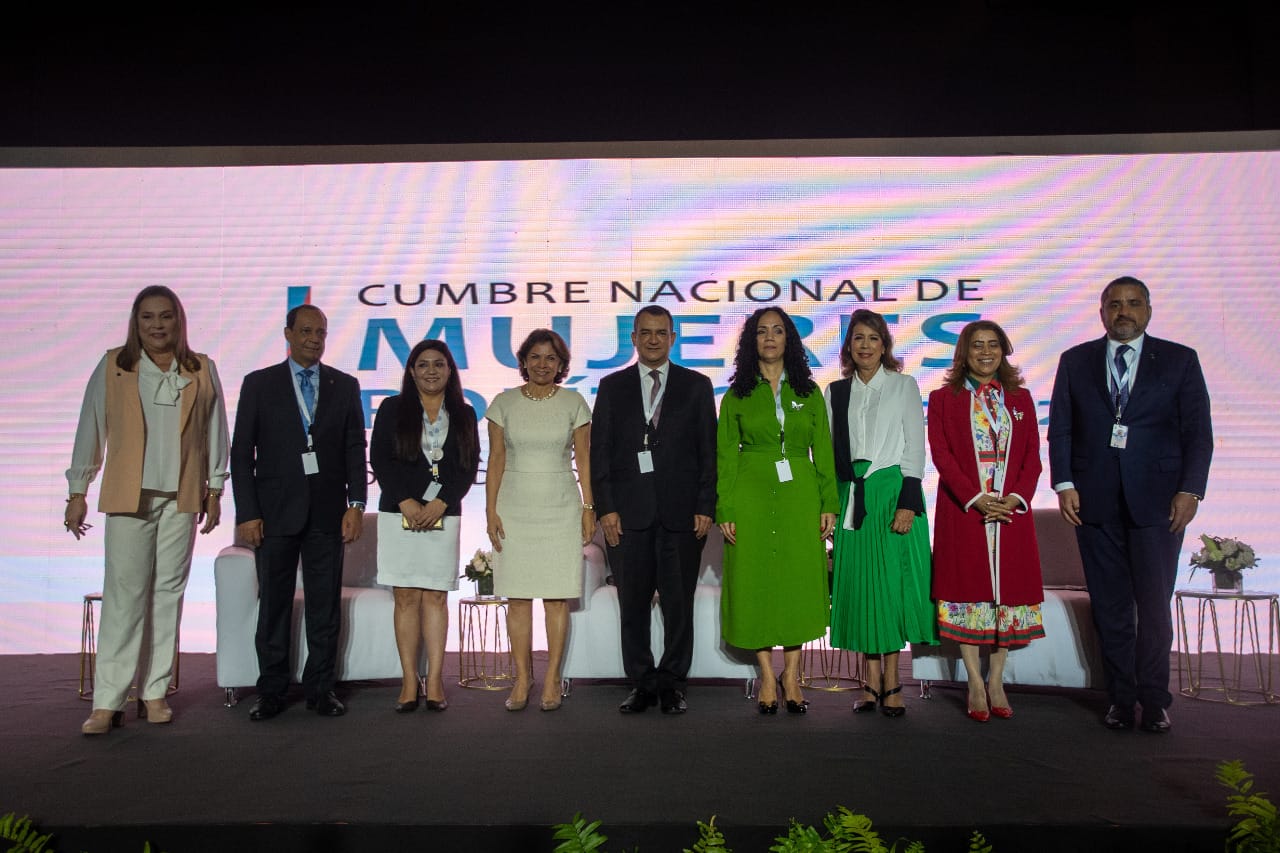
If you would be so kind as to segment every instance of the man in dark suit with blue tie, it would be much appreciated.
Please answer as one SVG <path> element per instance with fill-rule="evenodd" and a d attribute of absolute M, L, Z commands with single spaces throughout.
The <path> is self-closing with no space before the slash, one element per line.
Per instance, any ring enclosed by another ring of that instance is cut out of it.
<path fill-rule="evenodd" d="M 669 354 L 675 335 L 671 313 L 658 305 L 649 305 L 637 312 L 631 337 L 639 363 L 604 377 L 600 383 L 593 411 L 591 434 L 591 467 L 594 504 L 608 548 L 610 565 L 619 596 L 622 653 L 626 674 L 634 689 L 619 708 L 624 714 L 641 712 L 657 704 L 665 714 L 681 714 L 687 710 L 686 691 L 693 650 L 693 602 L 703 545 L 713 521 L 716 497 L 716 417 L 712 385 L 706 376 L 669 362 Z M 664 651 L 656 665 L 650 646 L 650 611 L 656 590 L 664 626 Z"/>
<path fill-rule="evenodd" d="M 342 716 L 346 709 L 334 692 L 339 633 L 344 544 L 360 538 L 367 492 L 365 420 L 357 379 L 320 362 L 327 336 L 327 318 L 318 308 L 305 304 L 288 312 L 284 334 L 291 351 L 286 362 L 247 374 L 240 393 L 231 452 L 232 478 L 236 508 L 237 538 L 255 548 L 259 590 L 259 610 L 255 642 L 259 665 L 258 696 L 250 711 L 250 720 L 267 720 L 282 712 L 292 672 L 289 665 L 292 610 L 298 564 L 301 559 L 308 654 L 302 678 L 307 708 L 325 716 Z"/>
<path fill-rule="evenodd" d="M 1204 497 L 1213 447 L 1209 394 L 1195 350 L 1144 334 L 1152 313 L 1149 290 L 1143 282 L 1128 276 L 1110 282 L 1102 293 L 1100 313 L 1107 337 L 1072 347 L 1061 356 L 1052 396 L 1048 436 L 1052 481 L 1064 519 L 1075 525 L 1096 628 L 1099 633 L 1110 706 L 1102 721 L 1110 729 L 1129 729 L 1135 725 L 1135 705 L 1141 705 L 1141 729 L 1160 734 L 1170 730 L 1169 670 L 1173 635 L 1170 607 L 1184 532 Z"/>

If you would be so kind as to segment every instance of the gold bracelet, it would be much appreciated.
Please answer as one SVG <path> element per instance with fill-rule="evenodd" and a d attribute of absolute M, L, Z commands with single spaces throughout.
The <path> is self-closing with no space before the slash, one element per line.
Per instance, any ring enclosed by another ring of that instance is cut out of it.
<path fill-rule="evenodd" d="M 66 499 L 66 503 L 70 503 L 74 500 L 78 498 L 84 498 L 87 496 L 83 493 L 73 493 Z"/>
<path fill-rule="evenodd" d="M 584 511 L 594 511 L 595 508 L 593 503 L 583 503 L 582 507 Z"/>

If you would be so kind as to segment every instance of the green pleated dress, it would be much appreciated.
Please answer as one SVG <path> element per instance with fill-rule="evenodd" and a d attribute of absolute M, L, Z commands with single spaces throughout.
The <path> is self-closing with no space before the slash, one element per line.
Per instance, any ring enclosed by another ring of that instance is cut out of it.
<path fill-rule="evenodd" d="M 900 469 L 896 465 L 874 472 L 864 483 L 866 516 L 858 530 L 845 530 L 843 522 L 852 491 L 852 483 L 839 482 L 841 513 L 834 539 L 831 638 L 833 647 L 875 654 L 900 652 L 908 643 L 938 643 L 936 616 L 930 594 L 931 572 L 929 530 L 925 515 L 917 516 L 908 534 L 896 534 L 890 529 L 903 481 Z M 865 460 L 854 463 L 855 474 L 861 476 L 870 466 Z"/>

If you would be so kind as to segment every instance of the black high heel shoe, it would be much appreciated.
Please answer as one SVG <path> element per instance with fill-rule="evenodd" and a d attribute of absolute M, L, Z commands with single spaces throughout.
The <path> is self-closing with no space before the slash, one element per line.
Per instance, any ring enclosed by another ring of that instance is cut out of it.
<path fill-rule="evenodd" d="M 863 699 L 855 700 L 852 707 L 852 712 L 856 714 L 873 712 L 883 703 L 883 694 L 877 691 L 865 683 L 863 687 L 864 692 L 871 695 L 872 699 Z"/>
<path fill-rule="evenodd" d="M 885 704 L 887 697 L 891 695 L 900 693 L 902 689 L 902 685 L 900 683 L 897 687 L 887 690 L 883 690 L 878 696 L 881 707 L 881 712 L 884 716 L 892 718 L 900 717 L 906 714 L 906 707 L 892 707 Z"/>
<path fill-rule="evenodd" d="M 785 690 L 781 677 L 779 677 L 778 682 L 779 691 L 784 699 L 786 708 L 789 714 L 803 714 L 807 713 L 809 703 L 806 699 L 798 702 L 785 698 Z"/>
<path fill-rule="evenodd" d="M 762 715 L 776 715 L 779 707 L 776 699 L 768 704 L 763 701 L 758 701 L 758 712 Z"/>

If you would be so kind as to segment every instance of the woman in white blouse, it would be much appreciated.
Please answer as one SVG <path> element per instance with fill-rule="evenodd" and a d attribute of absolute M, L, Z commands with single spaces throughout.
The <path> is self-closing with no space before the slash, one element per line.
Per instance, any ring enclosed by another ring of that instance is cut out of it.
<path fill-rule="evenodd" d="M 105 568 L 92 713 L 80 729 L 86 735 L 105 734 L 123 722 L 123 707 L 136 672 L 139 691 L 138 716 L 154 723 L 169 723 L 173 714 L 165 698 L 175 664 L 178 629 L 197 525 L 207 534 L 220 523 L 220 501 L 226 470 L 228 438 L 224 397 L 213 360 L 188 348 L 186 315 L 178 298 L 167 286 L 149 286 L 134 298 L 125 345 L 108 351 L 90 376 L 80 414 L 70 468 L 65 472 L 70 486 L 63 527 L 78 540 L 88 532 L 86 495 L 89 484 L 102 468 L 99 510 L 105 513 Z"/>
<path fill-rule="evenodd" d="M 863 308 L 853 313 L 840 351 L 844 379 L 833 383 L 825 390 L 832 429 L 841 512 L 834 538 L 831 638 L 834 647 L 864 652 L 866 664 L 865 697 L 854 702 L 855 714 L 880 709 L 885 716 L 898 717 L 905 713 L 898 670 L 899 652 L 908 643 L 937 643 L 937 632 L 930 592 L 930 550 L 921 483 L 925 458 L 924 424 L 920 392 L 914 378 L 901 372 L 901 362 L 892 354 L 893 340 L 883 316 Z"/>

